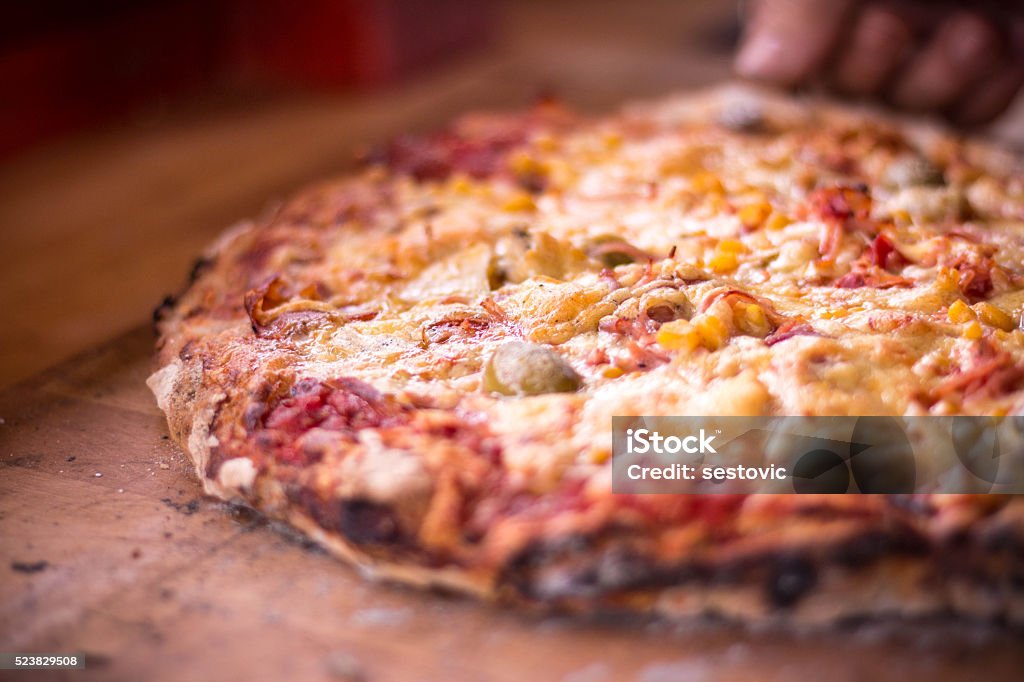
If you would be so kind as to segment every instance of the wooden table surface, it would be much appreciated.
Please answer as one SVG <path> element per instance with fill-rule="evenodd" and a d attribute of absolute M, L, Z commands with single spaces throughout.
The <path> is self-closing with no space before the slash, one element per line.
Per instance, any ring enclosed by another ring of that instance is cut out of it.
<path fill-rule="evenodd" d="M 541 88 L 552 88 L 583 110 L 607 109 L 624 99 L 717 81 L 728 76 L 727 39 L 732 3 L 655 1 L 638 3 L 590 2 L 509 4 L 502 34 L 493 49 L 444 66 L 398 86 L 359 95 L 214 95 L 152 111 L 148 118 L 47 146 L 0 165 L 0 234 L 8 257 L 0 277 L 0 385 L 22 382 L 0 393 L 0 651 L 87 651 L 90 665 L 84 673 L 50 675 L 48 679 L 324 679 L 569 680 L 860 679 L 1020 679 L 1024 664 L 1021 641 L 987 629 L 937 625 L 908 628 L 880 625 L 853 632 L 804 637 L 744 633 L 720 627 L 670 627 L 642 622 L 600 623 L 509 613 L 473 602 L 368 583 L 337 561 L 250 515 L 205 499 L 180 450 L 167 439 L 166 428 L 144 384 L 153 340 L 143 322 L 156 301 L 179 286 L 191 260 L 224 226 L 258 212 L 305 182 L 346 169 L 353 148 L 407 130 L 433 127 L 461 111 L 482 106 L 519 106 Z M 1018 114 L 998 131 L 1009 139 L 1024 140 Z M 38 370 L 87 347 L 97 348 L 41 374 Z"/>

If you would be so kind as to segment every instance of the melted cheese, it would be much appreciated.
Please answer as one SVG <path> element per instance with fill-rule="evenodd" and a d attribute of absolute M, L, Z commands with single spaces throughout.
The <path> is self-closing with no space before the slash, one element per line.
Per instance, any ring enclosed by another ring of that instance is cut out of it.
<path fill-rule="evenodd" d="M 439 404 L 466 404 L 483 414 L 509 454 L 505 461 L 536 484 L 572 467 L 602 468 L 609 449 L 610 416 L 626 414 L 832 414 L 1019 413 L 1024 411 L 1024 387 L 1020 381 L 991 392 L 941 389 L 951 378 L 972 370 L 972 357 L 998 352 L 1005 367 L 1024 368 L 1024 333 L 1020 329 L 1024 292 L 1024 185 L 1018 162 L 993 161 L 969 145 L 926 131 L 911 136 L 873 117 L 770 101 L 760 104 L 765 132 L 736 132 L 708 122 L 734 104 L 731 95 L 710 106 L 679 98 L 633 106 L 620 114 L 551 136 L 541 129 L 510 157 L 504 173 L 483 181 L 456 174 L 445 180 L 421 182 L 384 174 L 388 200 L 381 203 L 381 169 L 298 198 L 294 214 L 322 216 L 320 259 L 273 264 L 299 291 L 314 282 L 333 294 L 325 301 L 293 296 L 287 310 L 337 308 L 339 315 L 321 317 L 313 333 L 281 332 L 294 353 L 296 375 L 360 377 L 388 393 L 428 396 Z M 528 399 L 481 393 L 482 365 L 498 346 L 513 337 L 554 346 L 582 378 L 580 391 Z M 995 327 L 976 314 L 963 321 L 950 319 L 950 305 L 986 298 L 1012 321 Z M 330 199 L 356 193 L 379 205 L 371 218 L 332 219 Z M 690 320 L 681 333 L 696 335 L 667 348 L 651 334 L 663 320 L 661 314 Z M 937 184 L 915 185 L 913 173 L 892 166 L 911 157 L 943 173 Z M 517 167 L 543 176 L 544 190 L 531 197 L 515 184 Z M 745 316 L 770 323 L 772 334 L 800 328 L 791 338 L 744 331 Z M 606 259 L 614 240 L 628 244 L 620 265 Z M 357 306 L 373 319 L 348 319 L 342 313 Z M 705 310 L 709 295 L 735 292 Z M 708 339 L 720 328 L 725 338 Z"/>

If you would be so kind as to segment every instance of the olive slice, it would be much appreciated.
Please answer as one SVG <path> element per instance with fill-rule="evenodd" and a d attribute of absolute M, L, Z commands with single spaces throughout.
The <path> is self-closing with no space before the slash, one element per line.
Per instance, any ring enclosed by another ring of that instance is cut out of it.
<path fill-rule="evenodd" d="M 486 364 L 483 375 L 483 390 L 507 395 L 538 395 L 550 393 L 571 392 L 578 390 L 582 380 L 572 367 L 556 352 L 548 347 L 526 342 L 514 341 L 503 344 L 497 349 Z"/>

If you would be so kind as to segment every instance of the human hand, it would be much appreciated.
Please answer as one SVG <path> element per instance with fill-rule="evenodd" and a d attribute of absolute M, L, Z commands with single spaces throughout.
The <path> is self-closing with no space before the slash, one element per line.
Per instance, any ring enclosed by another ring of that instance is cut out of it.
<path fill-rule="evenodd" d="M 1024 82 L 1024 2 L 952 2 L 912 0 L 751 0 L 745 8 L 745 28 L 735 67 L 739 75 L 788 87 L 818 82 L 850 95 L 879 97 L 900 108 L 921 111 L 937 111 L 964 125 L 979 124 L 992 119 L 1009 106 Z"/>

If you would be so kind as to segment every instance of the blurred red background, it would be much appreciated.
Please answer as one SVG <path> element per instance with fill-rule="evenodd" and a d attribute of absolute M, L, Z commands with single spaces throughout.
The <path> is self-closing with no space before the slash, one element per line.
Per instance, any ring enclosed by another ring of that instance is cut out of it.
<path fill-rule="evenodd" d="M 221 81 L 259 86 L 317 87 L 366 86 L 387 82 L 445 55 L 482 43 L 490 33 L 490 2 L 483 0 L 232 0 L 39 0 L 6 7 L 0 29 L 0 89 L 6 101 L 0 112 L 0 156 L 52 136 L 95 124 L 160 96 L 172 95 Z"/>

